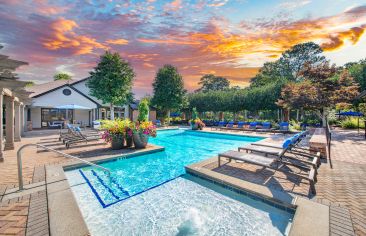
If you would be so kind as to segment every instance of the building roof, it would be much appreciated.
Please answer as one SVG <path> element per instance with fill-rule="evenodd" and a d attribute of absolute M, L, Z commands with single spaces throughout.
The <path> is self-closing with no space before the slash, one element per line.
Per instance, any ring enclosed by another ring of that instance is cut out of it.
<path fill-rule="evenodd" d="M 41 84 L 34 85 L 26 88 L 26 90 L 32 93 L 30 96 L 31 97 L 35 97 L 53 90 L 63 86 L 71 83 L 71 81 L 63 80 L 59 80 L 57 81 L 53 81 Z"/>

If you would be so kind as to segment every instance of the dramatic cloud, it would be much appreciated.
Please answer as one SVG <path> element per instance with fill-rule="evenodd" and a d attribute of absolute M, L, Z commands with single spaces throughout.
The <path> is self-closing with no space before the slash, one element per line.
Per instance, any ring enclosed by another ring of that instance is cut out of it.
<path fill-rule="evenodd" d="M 67 71 L 76 79 L 80 79 L 88 75 L 98 61 L 101 54 L 106 50 L 116 51 L 132 65 L 137 75 L 134 85 L 134 92 L 139 96 L 151 92 L 151 84 L 158 68 L 166 64 L 174 64 L 183 76 L 186 88 L 190 90 L 196 89 L 200 77 L 206 73 L 214 73 L 228 78 L 233 85 L 247 86 L 250 78 L 255 75 L 264 62 L 276 60 L 282 52 L 299 43 L 313 41 L 321 45 L 326 55 L 331 54 L 343 63 L 352 58 L 362 58 L 362 52 L 356 57 L 347 53 L 347 48 L 354 47 L 361 52 L 366 50 L 366 46 L 361 43 L 365 41 L 366 17 L 366 6 L 359 0 L 342 1 L 337 4 L 329 4 L 330 0 L 314 1 L 307 0 L 295 1 L 276 1 L 269 3 L 247 0 L 199 0 L 194 2 L 179 0 L 166 0 L 162 1 L 148 0 L 124 1 L 120 4 L 113 1 L 68 1 L 64 0 L 52 1 L 39 0 L 31 1 L 4 0 L 0 6 L 0 43 L 6 47 L 1 51 L 19 60 L 29 61 L 30 65 L 21 68 L 18 73 L 22 80 L 49 81 L 57 71 Z M 320 9 L 327 5 L 327 15 Z M 304 9 L 313 9 L 304 14 Z"/>

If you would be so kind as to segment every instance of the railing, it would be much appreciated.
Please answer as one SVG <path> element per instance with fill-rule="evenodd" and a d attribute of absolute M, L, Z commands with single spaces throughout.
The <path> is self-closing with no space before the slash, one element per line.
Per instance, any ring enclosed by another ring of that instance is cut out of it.
<path fill-rule="evenodd" d="M 19 190 L 23 190 L 23 185 L 22 166 L 22 158 L 21 153 L 24 148 L 31 146 L 33 146 L 59 154 L 65 157 L 75 159 L 86 164 L 94 167 L 99 168 L 106 172 L 107 172 L 108 176 L 110 175 L 110 170 L 106 168 L 88 161 L 82 159 L 75 156 L 70 155 L 51 148 L 47 147 L 43 145 L 37 144 L 26 144 L 22 146 L 21 146 L 17 152 L 17 160 L 18 172 Z"/>
<path fill-rule="evenodd" d="M 327 144 L 326 150 L 327 156 L 328 161 L 329 159 L 330 167 L 333 168 L 331 158 L 331 144 L 332 136 L 329 124 L 327 121 L 325 129 Z"/>

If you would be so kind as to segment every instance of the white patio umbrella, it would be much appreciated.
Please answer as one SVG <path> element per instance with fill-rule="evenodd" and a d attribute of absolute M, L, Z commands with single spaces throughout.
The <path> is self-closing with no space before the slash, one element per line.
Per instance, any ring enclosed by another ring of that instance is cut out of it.
<path fill-rule="evenodd" d="M 86 107 L 74 104 L 69 104 L 67 105 L 63 105 L 57 106 L 54 108 L 61 109 L 75 109 L 90 110 L 94 108 L 92 108 Z"/>

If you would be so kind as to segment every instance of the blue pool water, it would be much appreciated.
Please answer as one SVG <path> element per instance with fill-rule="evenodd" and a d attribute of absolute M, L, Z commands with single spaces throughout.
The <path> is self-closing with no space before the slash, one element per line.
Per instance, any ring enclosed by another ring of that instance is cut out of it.
<path fill-rule="evenodd" d="M 204 180 L 185 174 L 184 166 L 215 156 L 221 152 L 261 140 L 262 138 L 197 132 L 185 130 L 158 131 L 158 137 L 149 141 L 153 144 L 165 147 L 165 151 L 159 152 L 103 163 L 101 165 L 111 170 L 111 179 L 100 170 L 89 167 L 65 172 L 92 235 L 282 235 L 287 233 L 293 215 L 287 212 L 261 202 L 223 188 Z"/>

